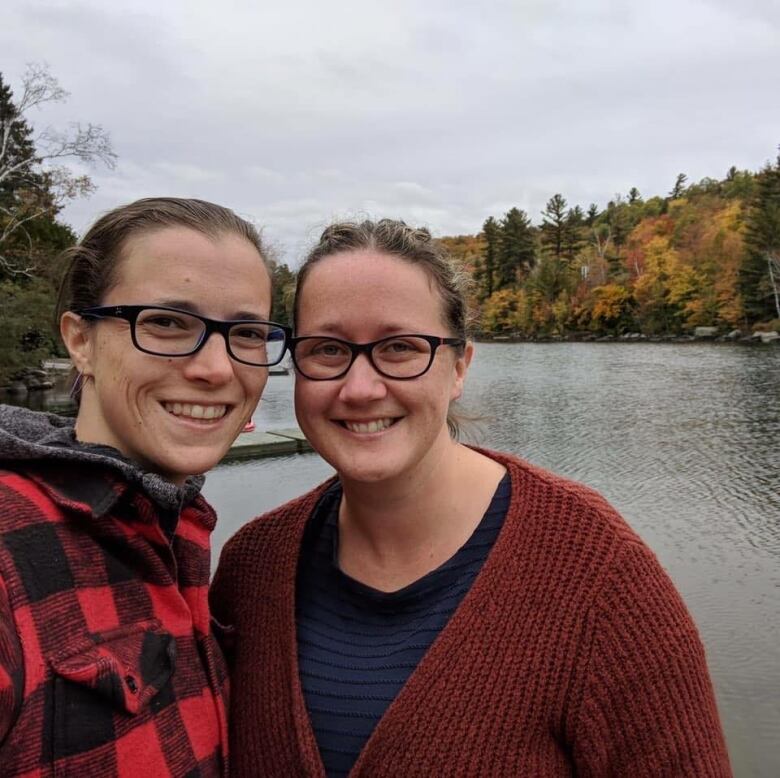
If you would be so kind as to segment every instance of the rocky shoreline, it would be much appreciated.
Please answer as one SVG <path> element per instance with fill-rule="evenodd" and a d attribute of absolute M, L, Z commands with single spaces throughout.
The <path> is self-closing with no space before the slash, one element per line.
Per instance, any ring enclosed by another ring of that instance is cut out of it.
<path fill-rule="evenodd" d="M 748 333 L 738 330 L 734 330 L 728 333 L 719 333 L 715 327 L 699 327 L 691 334 L 655 335 L 647 335 L 637 332 L 624 333 L 619 335 L 599 335 L 595 333 L 574 332 L 563 335 L 540 335 L 530 336 L 514 332 L 498 334 L 481 332 L 474 337 L 477 342 L 542 343 L 569 342 L 597 342 L 614 343 L 618 342 L 679 343 L 736 343 L 748 345 L 780 345 L 780 335 L 776 332 L 756 332 Z"/>

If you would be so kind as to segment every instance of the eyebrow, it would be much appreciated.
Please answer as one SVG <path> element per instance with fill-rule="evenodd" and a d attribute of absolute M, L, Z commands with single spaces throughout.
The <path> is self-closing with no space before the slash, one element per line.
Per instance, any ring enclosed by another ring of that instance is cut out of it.
<path fill-rule="evenodd" d="M 151 305 L 178 309 L 204 316 L 205 314 L 199 306 L 189 301 L 178 299 L 159 299 L 154 301 Z M 266 318 L 255 311 L 237 310 L 226 321 L 245 320 L 262 321 Z"/>
<path fill-rule="evenodd" d="M 334 322 L 325 322 L 318 327 L 316 334 L 325 337 L 335 337 L 347 340 L 346 331 L 341 324 Z M 379 328 L 380 336 L 382 338 L 400 334 L 408 334 L 418 332 L 419 328 L 416 329 L 412 326 L 387 325 Z M 322 333 L 328 333 L 323 336 Z"/>

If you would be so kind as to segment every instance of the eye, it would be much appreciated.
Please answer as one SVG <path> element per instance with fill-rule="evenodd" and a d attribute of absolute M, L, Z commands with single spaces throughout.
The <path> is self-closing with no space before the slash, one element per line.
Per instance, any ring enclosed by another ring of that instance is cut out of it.
<path fill-rule="evenodd" d="M 413 337 L 407 337 L 403 338 L 394 338 L 385 340 L 375 346 L 381 358 L 398 360 L 400 359 L 416 357 L 422 354 L 427 354 L 430 350 L 430 346 L 424 339 Z"/>
<path fill-rule="evenodd" d="M 139 324 L 150 327 L 155 327 L 161 329 L 184 329 L 191 325 L 188 321 L 166 314 L 155 314 L 144 318 Z"/>
<path fill-rule="evenodd" d="M 407 341 L 401 340 L 394 340 L 384 345 L 383 350 L 396 353 L 405 353 L 411 351 L 415 351 L 419 350 L 412 344 Z"/>
<path fill-rule="evenodd" d="M 349 354 L 349 349 L 341 343 L 334 341 L 321 341 L 313 344 L 310 350 L 310 355 L 331 358 L 344 356 Z"/>
<path fill-rule="evenodd" d="M 351 358 L 351 352 L 348 346 L 338 340 L 314 338 L 305 338 L 296 343 L 295 350 L 296 358 L 313 362 L 333 364 L 342 362 Z"/>
<path fill-rule="evenodd" d="M 231 337 L 237 337 L 243 340 L 252 340 L 265 341 L 267 338 L 266 332 L 260 327 L 242 326 L 231 329 Z"/>

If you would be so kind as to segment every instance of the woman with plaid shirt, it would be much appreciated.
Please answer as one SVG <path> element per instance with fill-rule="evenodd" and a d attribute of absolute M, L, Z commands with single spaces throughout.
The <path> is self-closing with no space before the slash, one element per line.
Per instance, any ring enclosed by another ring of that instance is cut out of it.
<path fill-rule="evenodd" d="M 257 230 L 230 210 L 202 201 L 155 197 L 121 207 L 100 218 L 72 250 L 60 297 L 60 332 L 78 373 L 75 389 L 79 405 L 76 420 L 0 405 L 0 776 L 217 776 L 227 772 L 226 677 L 224 661 L 215 640 L 208 610 L 209 538 L 216 514 L 200 494 L 204 473 L 218 463 L 252 414 L 267 380 L 267 366 L 282 359 L 288 331 L 270 322 L 271 284 Z"/>

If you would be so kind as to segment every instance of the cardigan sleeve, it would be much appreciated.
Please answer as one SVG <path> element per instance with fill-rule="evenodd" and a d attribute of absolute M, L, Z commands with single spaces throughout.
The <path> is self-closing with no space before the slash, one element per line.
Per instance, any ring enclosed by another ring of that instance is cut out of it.
<path fill-rule="evenodd" d="M 578 775 L 650 777 L 695 776 L 699 778 L 725 778 L 732 775 L 704 652 L 696 627 L 677 591 L 651 551 L 639 543 L 629 542 L 618 556 L 588 617 L 584 656 L 575 672 L 574 697 L 577 701 L 573 718 L 573 755 Z"/>
<path fill-rule="evenodd" d="M 4 741 L 15 721 L 22 702 L 24 666 L 22 648 L 17 633 L 14 620 L 3 579 L 0 576 L 0 744 Z"/>

